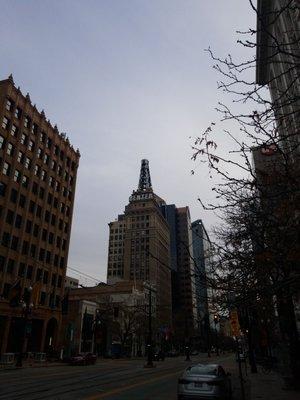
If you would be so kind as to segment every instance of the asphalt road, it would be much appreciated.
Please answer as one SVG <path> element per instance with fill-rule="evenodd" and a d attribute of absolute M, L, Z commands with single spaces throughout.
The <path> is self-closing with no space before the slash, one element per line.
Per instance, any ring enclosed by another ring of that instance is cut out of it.
<path fill-rule="evenodd" d="M 199 362 L 217 362 L 224 366 L 232 375 L 232 384 L 234 391 L 234 400 L 240 400 L 239 384 L 237 372 L 237 367 L 232 355 L 226 355 L 209 359 L 205 355 L 193 357 L 191 362 L 185 361 L 183 357 L 167 359 L 163 362 L 156 362 L 156 368 L 144 368 L 144 360 L 99 360 L 95 366 L 78 366 L 58 365 L 50 367 L 30 368 L 24 368 L 20 370 L 0 370 L 0 400 L 36 400 L 40 399 L 63 400 L 95 400 L 99 399 L 114 400 L 176 400 L 177 379 L 186 366 Z"/>

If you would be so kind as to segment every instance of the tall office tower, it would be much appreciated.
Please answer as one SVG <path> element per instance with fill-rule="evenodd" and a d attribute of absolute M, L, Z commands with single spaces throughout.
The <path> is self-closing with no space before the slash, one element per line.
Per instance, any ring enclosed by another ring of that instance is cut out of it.
<path fill-rule="evenodd" d="M 196 335 L 197 323 L 196 294 L 192 239 L 191 223 L 189 209 L 188 207 L 176 208 L 176 205 L 161 205 L 160 209 L 163 215 L 169 224 L 170 230 L 171 269 L 172 285 L 172 312 L 173 328 L 176 339 L 181 343 L 191 339 Z"/>
<path fill-rule="evenodd" d="M 117 220 L 109 223 L 110 234 L 109 237 L 109 252 L 108 256 L 107 277 L 107 284 L 113 284 L 124 279 L 124 241 L 126 229 L 126 224 L 125 220 L 124 215 L 119 215 Z"/>
<path fill-rule="evenodd" d="M 200 334 L 203 344 L 205 344 L 208 336 L 209 322 L 208 296 L 207 279 L 209 272 L 209 261 L 210 261 L 212 245 L 206 230 L 201 219 L 192 222 L 192 230 L 193 252 L 195 268 L 195 278 L 196 294 L 197 312 L 198 330 Z"/>
<path fill-rule="evenodd" d="M 183 207 L 177 208 L 177 237 L 178 249 L 177 253 L 178 267 L 178 273 L 181 307 L 183 311 L 181 322 L 182 329 L 181 330 L 188 339 L 192 338 L 196 334 L 197 326 L 197 309 L 196 298 L 195 275 L 195 270 L 193 258 L 192 233 L 191 226 L 191 221 L 189 207 Z"/>
<path fill-rule="evenodd" d="M 53 127 L 46 119 L 44 111 L 40 112 L 31 102 L 29 95 L 23 96 L 19 88 L 15 87 L 12 76 L 0 82 L 0 212 L 1 216 L 0 235 L 0 352 L 43 351 L 50 347 L 55 348 L 61 321 L 61 302 L 63 298 L 69 246 L 77 170 L 80 156 L 79 151 L 74 150 L 65 134 L 59 134 L 57 127 Z"/>
<path fill-rule="evenodd" d="M 142 160 L 138 189 L 132 193 L 129 199 L 129 203 L 125 208 L 124 215 L 120 216 L 118 220 L 110 224 L 110 233 L 108 263 L 108 282 L 114 282 L 119 279 L 132 281 L 133 285 L 137 282 L 148 282 L 153 286 L 156 292 L 155 296 L 156 300 L 157 318 L 160 326 L 170 326 L 171 322 L 171 312 L 172 308 L 171 299 L 170 254 L 170 235 L 168 223 L 162 215 L 160 211 L 160 206 L 166 203 L 162 199 L 153 192 L 150 176 L 149 165 L 148 160 Z"/>

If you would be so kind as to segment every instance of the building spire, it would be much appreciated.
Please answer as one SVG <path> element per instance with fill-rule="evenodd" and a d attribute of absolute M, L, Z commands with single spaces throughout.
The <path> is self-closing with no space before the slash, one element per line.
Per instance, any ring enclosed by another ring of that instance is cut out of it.
<path fill-rule="evenodd" d="M 139 181 L 138 190 L 144 190 L 151 189 L 152 191 L 152 187 L 151 180 L 149 166 L 149 161 L 145 159 L 144 159 L 142 160 L 141 161 L 141 167 Z"/>

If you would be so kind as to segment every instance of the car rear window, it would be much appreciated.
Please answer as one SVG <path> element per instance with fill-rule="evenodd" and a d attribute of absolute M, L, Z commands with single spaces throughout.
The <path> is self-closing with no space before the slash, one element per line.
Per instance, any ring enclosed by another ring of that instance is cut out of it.
<path fill-rule="evenodd" d="M 217 367 L 213 365 L 195 365 L 197 366 L 193 366 L 186 370 L 188 374 L 199 375 L 209 375 L 216 376 L 217 374 Z"/>

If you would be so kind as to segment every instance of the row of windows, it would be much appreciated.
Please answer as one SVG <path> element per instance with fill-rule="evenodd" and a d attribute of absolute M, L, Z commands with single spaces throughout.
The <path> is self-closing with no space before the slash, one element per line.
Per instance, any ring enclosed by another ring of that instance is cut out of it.
<path fill-rule="evenodd" d="M 23 125 L 25 129 L 29 131 L 32 135 L 36 136 L 40 143 L 50 150 L 53 148 L 53 143 L 51 138 L 47 137 L 46 133 L 40 129 L 37 124 L 32 122 L 31 118 L 29 116 L 25 116 Z M 14 123 L 11 122 L 13 121 L 4 115 L 2 122 L 2 128 L 7 131 L 11 130 L 10 131 L 13 136 L 17 136 L 19 132 L 18 126 Z M 75 162 L 71 162 L 70 158 L 65 156 L 64 151 L 60 149 L 58 145 L 54 145 L 54 153 L 62 161 L 66 160 L 66 165 L 75 171 Z M 22 111 L 20 108 L 16 107 L 13 115 L 16 120 L 20 120 L 22 115 Z M 13 113 L 14 106 L 12 100 L 8 99 L 6 105 L 6 110 Z M 23 132 L 22 135 L 28 136 Z"/>
<path fill-rule="evenodd" d="M 62 276 L 54 273 L 50 276 L 49 272 L 40 268 L 35 268 L 31 265 L 20 262 L 18 266 L 16 261 L 10 258 L 6 259 L 5 257 L 0 255 L 0 272 L 4 272 L 4 271 L 8 274 L 16 274 L 21 278 L 25 278 L 32 281 L 39 282 L 39 281 L 46 285 L 46 284 L 51 283 L 51 286 L 61 288 L 62 286 Z"/>
<path fill-rule="evenodd" d="M 42 149 L 38 147 L 37 152 L 37 158 L 41 160 L 45 165 L 49 166 L 52 171 L 59 176 L 63 176 L 63 179 L 71 185 L 73 185 L 74 179 L 72 175 L 65 170 L 63 174 L 63 167 L 54 160 L 50 160 L 50 156 L 46 153 L 44 153 Z M 32 165 L 32 160 L 28 157 L 20 150 L 18 152 L 17 160 L 20 164 L 24 164 L 26 169 L 30 170 Z M 12 157 L 16 150 L 14 145 L 9 141 L 6 146 L 6 154 Z M 5 149 L 5 141 L 4 137 L 0 134 L 0 149 Z M 33 151 L 36 144 L 31 140 L 28 144 L 28 150 Z M 22 135 L 21 140 L 21 144 L 27 144 L 26 140 L 26 136 Z M 35 168 L 38 166 L 36 164 Z"/>
<path fill-rule="evenodd" d="M 13 180 L 18 183 L 20 183 L 23 187 L 28 188 L 29 184 L 29 177 L 24 174 L 23 175 L 19 169 L 15 169 L 13 175 L 12 172 L 11 164 L 5 161 L 2 167 L 2 173 L 7 176 L 13 176 Z M 50 176 L 48 181 L 48 185 L 52 187 L 56 192 L 62 192 L 63 197 L 67 197 L 71 202 L 73 194 L 72 190 L 68 190 L 64 185 L 61 189 L 60 183 Z M 47 172 L 39 166 L 35 164 L 34 171 L 34 175 L 38 177 L 43 181 L 47 181 Z M 34 187 L 34 182 L 33 185 Z"/>
<path fill-rule="evenodd" d="M 66 205 L 62 202 L 59 203 L 56 197 L 55 197 L 49 192 L 47 198 L 47 203 L 57 209 L 63 214 L 70 217 L 70 207 Z M 37 217 L 41 218 L 42 212 L 42 207 L 36 203 L 32 200 L 30 200 L 28 209 L 31 214 L 36 214 Z M 44 190 L 42 187 L 38 188 L 37 182 L 33 182 L 32 191 L 33 193 L 38 194 L 41 199 L 45 198 L 44 197 Z M 10 201 L 15 204 L 18 202 L 18 191 L 12 187 L 10 195 Z M 19 205 L 21 208 L 25 208 L 26 202 L 26 198 L 24 194 L 20 194 L 19 199 Z M 0 196 L 5 196 L 7 187 L 6 183 L 0 182 Z M 46 222 L 50 222 L 50 212 L 47 210 L 45 210 L 45 218 Z M 52 225 L 55 225 L 55 217 L 52 213 L 51 221 Z M 59 218 L 59 229 L 63 229 L 62 227 L 63 221 Z M 64 228 L 67 233 L 68 228 Z M 68 226 L 67 222 L 64 224 Z M 54 223 L 52 223 L 53 219 Z"/>
<path fill-rule="evenodd" d="M 115 270 L 113 271 L 108 271 L 108 276 L 118 276 L 123 277 L 123 271 L 121 270 Z"/>
<path fill-rule="evenodd" d="M 52 264 L 57 267 L 64 268 L 65 259 L 57 254 L 53 254 L 49 251 L 47 251 L 43 248 L 38 248 L 36 245 L 25 240 L 21 241 L 19 237 L 12 235 L 8 232 L 4 231 L 2 237 L 1 243 L 4 247 L 8 247 L 15 251 L 20 251 L 22 255 L 28 255 L 33 258 L 35 258 L 42 262 L 44 262 L 48 264 Z"/>
<path fill-rule="evenodd" d="M 59 236 L 55 237 L 54 233 L 45 229 L 40 229 L 39 224 L 33 224 L 32 220 L 27 219 L 25 224 L 25 233 L 31 234 L 35 237 L 38 237 L 41 230 L 41 241 L 48 241 L 49 244 L 54 244 L 56 241 L 56 248 L 60 248 L 62 244 L 62 250 L 65 250 L 67 241 Z M 23 218 L 20 214 L 15 214 L 13 210 L 8 209 L 6 214 L 6 218 L 5 220 L 7 224 L 14 225 L 17 229 L 21 229 L 23 224 Z M 62 230 L 63 228 L 63 222 L 64 221 L 60 220 L 59 229 Z M 53 225 L 55 221 L 52 218 L 53 223 L 51 224 Z"/>
<path fill-rule="evenodd" d="M 48 294 L 45 292 L 41 291 L 39 296 L 39 300 L 38 304 L 42 306 L 44 306 L 48 305 L 53 309 L 58 308 L 60 305 L 61 300 L 59 296 L 54 294 L 55 293 Z M 8 283 L 5 283 L 4 286 L 2 296 L 5 299 L 9 299 L 12 285 Z"/>

